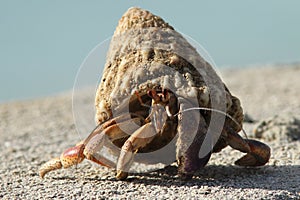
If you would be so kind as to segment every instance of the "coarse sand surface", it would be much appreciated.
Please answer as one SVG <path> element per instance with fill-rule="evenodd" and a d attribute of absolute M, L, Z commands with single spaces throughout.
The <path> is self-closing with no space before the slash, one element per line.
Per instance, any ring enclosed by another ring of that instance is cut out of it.
<path fill-rule="evenodd" d="M 249 137 L 255 137 L 253 132 L 259 125 L 262 131 L 260 140 L 268 144 L 272 150 L 272 155 L 269 163 L 265 166 L 257 168 L 248 168 L 238 167 L 233 164 L 243 154 L 228 147 L 219 153 L 213 154 L 207 166 L 196 173 L 192 180 L 182 182 L 177 176 L 175 164 L 153 172 L 130 175 L 127 181 L 117 181 L 114 177 L 115 171 L 84 161 L 75 168 L 53 171 L 41 179 L 38 174 L 39 167 L 51 158 L 59 156 L 63 150 L 77 143 L 80 139 L 76 131 L 72 113 L 72 101 L 70 92 L 51 97 L 39 99 L 4 103 L 0 104 L 0 199 L 127 199 L 283 199 L 300 199 L 300 141 L 298 137 L 300 130 L 300 64 L 293 65 L 262 66 L 240 69 L 229 69 L 221 70 L 220 74 L 230 91 L 240 99 L 247 118 L 244 127 Z"/>

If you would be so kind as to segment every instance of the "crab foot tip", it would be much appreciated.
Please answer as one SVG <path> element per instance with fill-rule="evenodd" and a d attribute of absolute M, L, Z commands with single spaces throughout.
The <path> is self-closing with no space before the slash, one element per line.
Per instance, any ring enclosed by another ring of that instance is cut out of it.
<path fill-rule="evenodd" d="M 42 165 L 42 166 L 39 171 L 39 176 L 43 179 L 46 174 L 51 171 L 62 168 L 62 164 L 60 160 L 60 158 L 55 158 L 51 160 Z"/>
<path fill-rule="evenodd" d="M 271 151 L 270 147 L 263 143 L 255 140 L 246 140 L 250 147 L 251 151 L 241 158 L 235 162 L 236 165 L 243 166 L 262 166 L 266 164 L 269 160 L 271 152 Z"/>
<path fill-rule="evenodd" d="M 118 170 L 116 174 L 116 179 L 119 180 L 125 180 L 128 176 L 128 172 L 123 172 L 125 171 Z"/>
<path fill-rule="evenodd" d="M 188 181 L 192 179 L 193 178 L 193 174 L 181 173 L 178 174 L 180 178 L 180 180 L 184 181 Z"/>

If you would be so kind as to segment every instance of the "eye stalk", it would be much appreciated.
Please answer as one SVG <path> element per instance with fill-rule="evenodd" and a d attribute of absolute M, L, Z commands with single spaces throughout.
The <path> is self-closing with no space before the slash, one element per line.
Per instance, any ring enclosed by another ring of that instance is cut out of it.
<path fill-rule="evenodd" d="M 171 96 L 168 90 L 164 89 L 163 88 L 162 92 L 157 93 L 154 89 L 150 90 L 149 90 L 147 94 L 152 98 L 152 102 L 151 109 L 150 113 L 147 119 L 153 123 L 156 131 L 158 133 L 162 132 L 163 129 L 166 121 L 169 118 L 167 117 L 172 118 L 174 115 L 171 113 L 169 105 L 170 101 L 170 96 Z"/>
<path fill-rule="evenodd" d="M 148 96 L 152 98 L 153 99 L 155 103 L 165 104 L 165 105 L 169 103 L 170 98 L 170 94 L 169 90 L 165 89 L 164 88 L 161 92 L 157 93 L 158 92 L 154 90 L 154 89 L 147 91 Z"/>
<path fill-rule="evenodd" d="M 156 132 L 157 133 L 161 133 L 164 128 L 167 119 L 171 117 L 171 119 L 175 117 L 176 111 L 172 111 L 171 107 L 178 104 L 177 103 L 177 102 L 174 94 L 170 92 L 166 89 L 164 89 L 161 91 L 157 91 L 153 89 L 152 89 L 147 92 L 148 96 L 152 99 L 151 106 L 147 105 L 143 102 L 141 97 L 137 91 L 135 93 L 136 96 L 141 105 L 150 108 L 148 117 L 145 120 L 145 122 L 152 122 L 155 128 Z"/>
<path fill-rule="evenodd" d="M 151 97 L 154 102 L 153 103 L 157 104 L 162 102 L 162 95 L 157 93 L 153 88 L 151 91 L 150 89 L 147 93 L 149 97 Z"/>

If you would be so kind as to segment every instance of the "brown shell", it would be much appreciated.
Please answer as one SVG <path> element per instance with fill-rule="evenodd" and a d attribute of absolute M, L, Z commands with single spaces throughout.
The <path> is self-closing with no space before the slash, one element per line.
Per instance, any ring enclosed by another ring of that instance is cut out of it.
<path fill-rule="evenodd" d="M 107 58 L 102 79 L 97 91 L 95 101 L 96 111 L 96 119 L 99 124 L 108 119 L 113 117 L 113 110 L 117 107 L 119 107 L 126 103 L 125 99 L 131 96 L 137 91 L 142 94 L 146 93 L 150 89 L 159 87 L 158 86 L 170 88 L 175 91 L 176 95 L 186 98 L 196 99 L 200 107 L 211 107 L 212 103 L 219 104 L 224 104 L 223 108 L 215 108 L 225 111 L 237 120 L 241 126 L 243 118 L 243 113 L 238 99 L 232 96 L 215 72 L 209 63 L 204 60 L 187 40 L 171 26 L 158 16 L 154 15 L 148 11 L 138 8 L 130 8 L 122 17 L 120 20 L 110 44 L 110 48 L 107 54 Z M 228 119 L 226 126 L 230 127 L 235 130 L 242 128 Z"/>

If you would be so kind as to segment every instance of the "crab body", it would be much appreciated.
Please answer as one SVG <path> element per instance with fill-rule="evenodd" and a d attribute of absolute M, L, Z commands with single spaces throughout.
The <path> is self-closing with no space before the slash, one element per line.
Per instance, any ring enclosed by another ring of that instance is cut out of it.
<path fill-rule="evenodd" d="M 206 165 L 212 152 L 218 152 L 228 145 L 247 154 L 236 162 L 236 164 L 246 166 L 260 166 L 268 162 L 270 155 L 270 147 L 258 141 L 244 139 L 237 133 L 242 129 L 243 113 L 239 100 L 231 94 L 208 62 L 204 60 L 185 38 L 159 17 L 139 8 L 131 8 L 122 17 L 111 41 L 102 78 L 96 94 L 95 104 L 96 108 L 96 121 L 98 125 L 87 138 L 76 146 L 67 150 L 58 158 L 51 160 L 43 165 L 40 170 L 41 178 L 48 172 L 62 167 L 66 168 L 80 162 L 84 159 L 89 159 L 101 165 L 117 168 L 117 179 L 125 179 L 134 159 L 147 163 L 164 163 L 168 159 L 177 160 L 179 174 L 183 177 L 191 177 L 195 171 Z M 111 151 L 119 156 L 117 164 L 96 153 L 107 144 L 111 147 Z"/>

